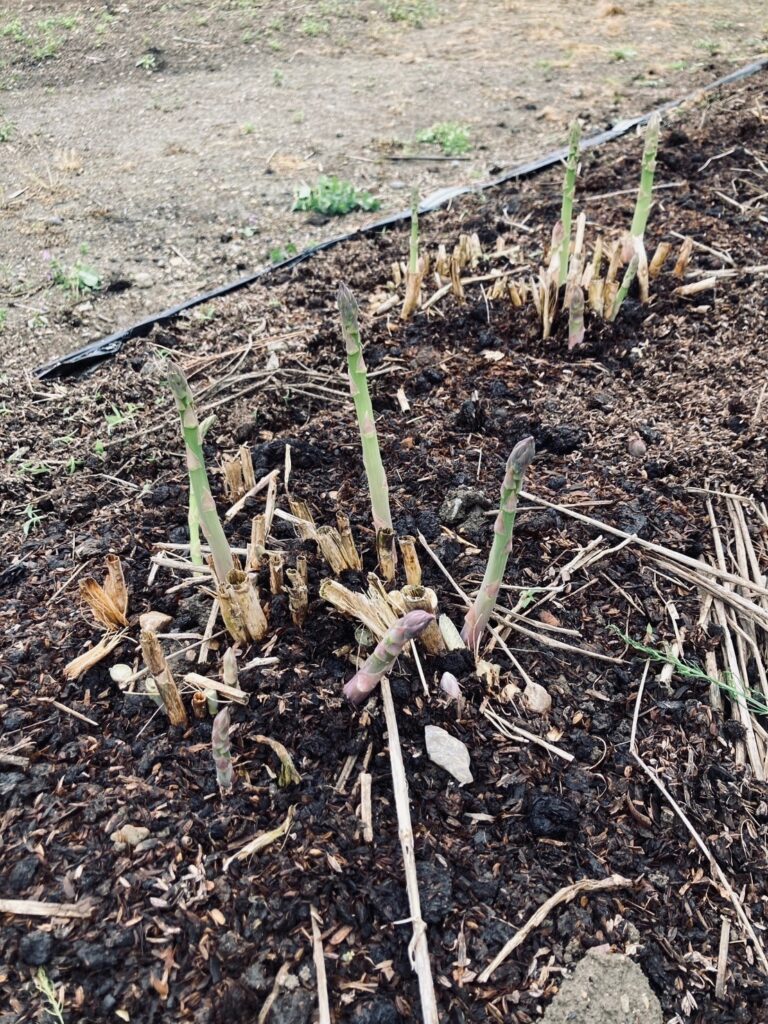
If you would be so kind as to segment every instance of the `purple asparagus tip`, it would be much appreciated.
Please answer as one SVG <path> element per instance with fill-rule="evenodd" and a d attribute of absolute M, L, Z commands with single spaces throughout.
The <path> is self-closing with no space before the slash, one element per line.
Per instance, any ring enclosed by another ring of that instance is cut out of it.
<path fill-rule="evenodd" d="M 517 443 L 510 454 L 507 464 L 507 469 L 511 470 L 520 475 L 524 473 L 532 461 L 535 454 L 535 444 L 533 436 L 527 436 Z"/>
<path fill-rule="evenodd" d="M 401 617 L 387 632 L 365 663 L 344 687 L 344 694 L 353 704 L 359 704 L 376 688 L 382 677 L 389 671 L 407 643 L 422 633 L 435 618 L 431 613 L 421 610 L 414 610 Z"/>

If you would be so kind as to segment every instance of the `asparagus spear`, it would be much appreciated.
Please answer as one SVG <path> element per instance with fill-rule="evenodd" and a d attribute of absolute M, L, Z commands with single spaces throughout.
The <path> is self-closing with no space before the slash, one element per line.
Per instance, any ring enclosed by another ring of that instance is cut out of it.
<path fill-rule="evenodd" d="M 482 583 L 474 602 L 466 614 L 462 635 L 463 640 L 470 648 L 477 649 L 496 602 L 511 548 L 518 498 L 525 472 L 535 453 L 534 439 L 529 436 L 520 441 L 514 448 L 507 462 L 505 475 L 501 489 L 501 498 L 499 512 L 494 525 L 494 539 Z"/>

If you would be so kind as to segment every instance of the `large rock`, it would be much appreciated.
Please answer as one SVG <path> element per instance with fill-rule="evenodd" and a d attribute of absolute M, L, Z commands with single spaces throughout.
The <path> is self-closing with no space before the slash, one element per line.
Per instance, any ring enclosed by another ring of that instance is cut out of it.
<path fill-rule="evenodd" d="M 663 1024 L 661 1007 L 640 967 L 624 955 L 590 950 L 577 965 L 572 975 L 565 980 L 542 1020 L 542 1024 Z"/>

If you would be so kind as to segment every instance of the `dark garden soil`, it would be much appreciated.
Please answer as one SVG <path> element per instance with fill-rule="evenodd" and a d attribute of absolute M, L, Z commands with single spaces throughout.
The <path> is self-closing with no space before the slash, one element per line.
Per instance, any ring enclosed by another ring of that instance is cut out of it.
<path fill-rule="evenodd" d="M 420 1018 L 385 728 L 378 700 L 357 712 L 340 695 L 356 650 L 355 625 L 319 600 L 317 585 L 331 570 L 276 517 L 271 542 L 291 566 L 301 549 L 310 557 L 310 616 L 303 631 L 292 625 L 283 596 L 270 600 L 270 639 L 239 657 L 272 656 L 276 663 L 240 673 L 250 704 L 233 709 L 237 787 L 226 801 L 218 796 L 210 755 L 210 720 L 173 731 L 148 700 L 121 692 L 108 673 L 115 661 L 137 664 L 138 614 L 152 608 L 173 615 L 168 653 L 202 636 L 212 603 L 203 590 L 180 586 L 190 574 L 161 567 L 148 582 L 156 543 L 185 543 L 187 487 L 175 412 L 149 373 L 152 344 L 137 342 L 84 378 L 44 384 L 23 379 L 4 397 L 3 566 L 0 576 L 4 648 L 0 681 L 0 897 L 88 904 L 88 920 L 3 916 L 0 931 L 0 1022 L 44 1020 L 33 977 L 41 964 L 63 997 L 65 1021 L 255 1022 L 282 971 L 268 1020 L 299 1024 L 317 1015 L 309 906 L 320 913 L 334 1019 L 379 1024 Z M 397 533 L 421 534 L 461 587 L 474 593 L 487 553 L 503 464 L 514 442 L 532 432 L 538 450 L 526 490 L 696 558 L 711 557 L 711 531 L 703 496 L 690 488 L 729 489 L 766 502 L 766 277 L 759 273 L 734 275 L 689 299 L 676 295 L 670 260 L 645 307 L 630 298 L 613 326 L 588 320 L 586 344 L 568 354 L 564 322 L 543 342 L 533 309 L 487 298 L 489 284 L 467 284 L 465 303 L 449 295 L 410 322 L 368 312 L 386 297 L 392 263 L 408 253 L 405 230 L 351 242 L 153 336 L 186 366 L 204 414 L 217 414 L 205 443 L 209 465 L 247 443 L 258 477 L 291 459 L 290 490 L 309 502 L 319 523 L 347 510 L 372 571 L 370 518 L 356 426 L 347 397 L 333 293 L 343 277 L 361 299 L 366 350 Z M 669 1020 L 722 1023 L 766 1021 L 766 980 L 755 952 L 734 920 L 723 998 L 714 996 L 721 918 L 734 912 L 690 836 L 629 755 L 630 726 L 644 664 L 612 630 L 672 640 L 671 604 L 692 661 L 719 647 L 717 632 L 697 627 L 702 600 L 631 544 L 563 581 L 558 571 L 597 534 L 560 511 L 524 503 L 502 602 L 516 603 L 522 589 L 565 582 L 549 603 L 524 612 L 529 630 L 620 661 L 610 663 L 513 632 L 507 641 L 524 668 L 553 698 L 549 716 L 535 716 L 505 687 L 522 679 L 498 646 L 484 655 L 502 670 L 498 684 L 479 680 L 469 654 L 423 660 L 430 696 L 405 658 L 391 678 L 408 778 L 421 894 L 442 1020 L 528 1023 L 539 1018 L 567 970 L 589 947 L 609 945 L 640 962 Z M 765 265 L 768 248 L 768 75 L 678 111 L 663 133 L 648 243 L 696 239 L 688 280 L 705 271 Z M 766 788 L 743 762 L 740 725 L 712 709 L 706 683 L 676 676 L 667 685 L 652 665 L 639 721 L 639 753 L 656 767 L 737 890 L 759 935 L 764 933 L 768 874 Z M 560 172 L 467 198 L 422 223 L 422 244 L 431 254 L 476 231 L 486 254 L 472 275 L 537 267 L 559 212 Z M 633 137 L 585 157 L 576 200 L 588 213 L 587 241 L 629 225 L 642 143 Z M 119 554 L 130 590 L 130 627 L 117 650 L 78 681 L 66 682 L 62 668 L 100 636 L 78 598 L 79 579 L 101 575 L 108 552 Z M 557 908 L 484 984 L 476 978 L 516 929 L 557 890 L 578 879 L 600 879 L 614 872 L 633 880 L 631 888 L 590 894 Z M 425 725 L 440 725 L 468 745 L 474 782 L 460 788 L 425 753 Z M 570 763 L 542 748 L 502 737 L 480 711 L 485 703 L 574 756 Z M 423 575 L 455 622 L 461 622 L 462 601 L 422 548 Z M 250 859 L 222 869 L 224 860 L 254 836 L 279 827 L 293 807 L 289 832 Z M 279 789 L 277 758 L 256 736 L 278 739 L 293 755 L 301 783 Z M 373 844 L 361 835 L 358 780 L 366 764 L 373 775 Z M 467 700 L 461 718 L 436 685 L 446 668 L 458 677 Z M 251 499 L 227 531 L 243 547 L 264 494 Z M 150 830 L 135 849 L 110 838 L 126 823 Z M 200 672 L 217 678 L 226 641 L 219 635 Z M 756 549 L 764 553 L 765 528 L 746 506 Z M 337 783 L 349 757 L 356 759 L 346 782 Z"/>

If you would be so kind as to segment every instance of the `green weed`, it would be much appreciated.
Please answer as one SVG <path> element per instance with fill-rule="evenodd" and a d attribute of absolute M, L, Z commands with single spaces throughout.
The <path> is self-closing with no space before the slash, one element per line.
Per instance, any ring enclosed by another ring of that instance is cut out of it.
<path fill-rule="evenodd" d="M 107 424 L 108 434 L 112 434 L 113 430 L 120 426 L 130 422 L 136 415 L 137 406 L 132 403 L 128 403 L 124 410 L 118 409 L 113 403 L 112 408 L 112 413 L 105 414 L 105 419 Z"/>
<path fill-rule="evenodd" d="M 426 21 L 437 14 L 436 4 L 430 0 L 391 0 L 384 5 L 385 16 L 392 22 L 402 22 L 414 28 L 423 28 Z"/>
<path fill-rule="evenodd" d="M 293 210 L 301 212 L 313 212 L 328 216 L 341 216 L 357 210 L 374 211 L 380 208 L 380 201 L 366 191 L 357 190 L 352 183 L 340 179 L 335 176 L 321 176 L 314 187 L 303 184 L 296 193 Z"/>
<path fill-rule="evenodd" d="M 677 658 L 668 651 L 662 651 L 633 639 L 615 627 L 610 628 L 631 648 L 645 655 L 653 661 L 660 662 L 671 666 L 679 677 L 705 683 L 716 686 L 732 698 L 744 700 L 752 712 L 761 715 L 768 715 L 768 705 L 760 695 L 756 696 L 728 671 L 724 672 L 724 680 L 711 677 L 696 665 Z"/>
<path fill-rule="evenodd" d="M 9 141 L 12 137 L 14 130 L 14 125 L 9 122 L 0 122 L 0 143 Z"/>
<path fill-rule="evenodd" d="M 327 34 L 329 27 L 327 22 L 309 17 L 305 17 L 301 22 L 299 26 L 299 30 L 302 34 L 312 38 Z"/>
<path fill-rule="evenodd" d="M 24 519 L 21 525 L 23 535 L 26 539 L 32 533 L 36 532 L 39 528 L 45 517 L 31 502 L 20 512 Z M 38 986 L 36 981 L 35 983 L 41 992 L 43 989 Z"/>
<path fill-rule="evenodd" d="M 86 292 L 98 291 L 102 284 L 100 276 L 96 270 L 78 260 L 70 267 L 66 268 L 55 259 L 51 264 L 51 271 L 53 283 L 69 291 L 73 297 L 79 297 Z"/>
<path fill-rule="evenodd" d="M 468 152 L 471 148 L 470 136 L 468 128 L 460 123 L 452 122 L 441 122 L 433 125 L 417 135 L 417 142 L 422 143 L 439 145 L 445 156 L 457 156 Z"/>
<path fill-rule="evenodd" d="M 292 243 L 287 243 L 284 247 L 278 246 L 269 251 L 269 259 L 272 264 L 278 264 L 288 259 L 297 253 L 297 247 Z"/>
<path fill-rule="evenodd" d="M 63 1017 L 64 1004 L 63 999 L 59 996 L 53 983 L 42 966 L 40 967 L 32 979 L 35 987 L 43 996 L 47 1004 L 44 1011 L 59 1024 L 64 1024 L 64 1015 Z M 25 529 L 25 537 L 29 534 Z"/>

